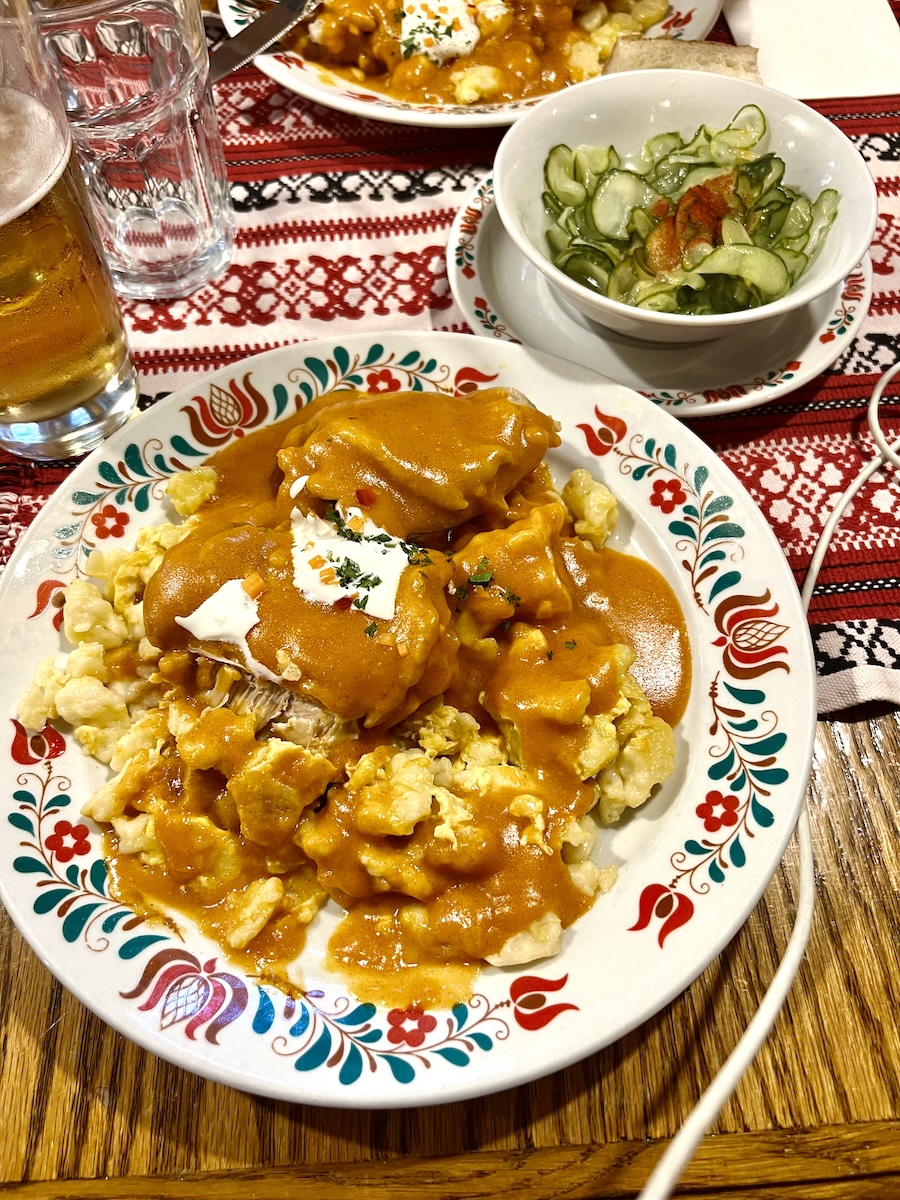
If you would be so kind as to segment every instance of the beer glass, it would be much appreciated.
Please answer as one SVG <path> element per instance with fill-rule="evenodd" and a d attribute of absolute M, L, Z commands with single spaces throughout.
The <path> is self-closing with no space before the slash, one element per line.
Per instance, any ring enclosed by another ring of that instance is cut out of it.
<path fill-rule="evenodd" d="M 186 296 L 225 270 L 233 245 L 233 219 L 220 134 L 208 78 L 209 62 L 199 0 L 35 0 L 35 13 L 47 51 L 55 69 L 100 232 L 102 245 L 118 292 L 127 297 L 155 300 Z"/>
<path fill-rule="evenodd" d="M 25 0 L 0 0 L 0 447 L 36 460 L 68 457 L 89 451 L 131 414 L 137 398 L 136 377 L 115 292 L 102 253 L 57 88 L 42 57 L 39 38 Z"/>

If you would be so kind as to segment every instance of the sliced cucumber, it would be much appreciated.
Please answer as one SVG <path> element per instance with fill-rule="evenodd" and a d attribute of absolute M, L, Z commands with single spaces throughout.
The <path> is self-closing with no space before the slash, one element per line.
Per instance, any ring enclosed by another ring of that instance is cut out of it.
<path fill-rule="evenodd" d="M 781 226 L 778 236 L 778 241 L 790 242 L 790 240 L 809 236 L 812 220 L 812 204 L 804 197 L 798 197 L 789 206 L 784 222 Z"/>
<path fill-rule="evenodd" d="M 712 164 L 693 168 L 689 170 L 675 191 L 673 198 L 679 198 L 687 192 L 691 187 L 703 185 L 715 179 L 721 178 L 726 173 L 720 165 Z"/>
<path fill-rule="evenodd" d="M 757 288 L 762 295 L 770 300 L 778 299 L 788 291 L 792 281 L 785 263 L 778 255 L 766 249 L 751 244 L 718 247 L 701 263 L 694 267 L 695 272 L 701 275 L 730 275 L 742 279 L 750 286 Z"/>
<path fill-rule="evenodd" d="M 785 163 L 773 153 L 755 153 L 766 132 L 766 117 L 756 105 L 745 105 L 724 130 L 701 126 L 688 141 L 673 132 L 658 134 L 646 142 L 637 161 L 625 170 L 614 147 L 556 145 L 544 163 L 544 207 L 552 221 L 547 244 L 554 263 L 583 285 L 624 303 L 656 311 L 700 314 L 724 313 L 757 307 L 779 298 L 802 276 L 836 218 L 839 196 L 828 188 L 813 202 L 784 184 Z M 690 207 L 699 219 L 685 223 L 677 206 L 689 189 L 709 187 L 708 201 L 700 193 Z"/>
<path fill-rule="evenodd" d="M 721 240 L 724 245 L 739 244 L 752 244 L 752 239 L 743 224 L 738 219 L 727 217 L 721 221 Z"/>
<path fill-rule="evenodd" d="M 607 294 L 610 299 L 617 300 L 624 303 L 629 303 L 628 297 L 638 278 L 634 263 L 629 259 L 623 259 L 609 276 Z"/>
<path fill-rule="evenodd" d="M 645 243 L 650 234 L 659 222 L 646 209 L 636 206 L 632 210 L 628 228 L 639 240 L 641 244 Z"/>
<path fill-rule="evenodd" d="M 803 273 L 808 265 L 809 259 L 807 255 L 799 251 L 784 247 L 778 246 L 773 250 L 782 260 L 790 273 L 792 281 L 796 281 Z"/>
<path fill-rule="evenodd" d="M 784 162 L 773 154 L 767 154 L 749 162 L 742 163 L 738 169 L 736 190 L 743 203 L 749 208 L 765 202 L 763 198 L 780 183 L 784 173 Z"/>
<path fill-rule="evenodd" d="M 570 257 L 563 268 L 568 276 L 574 280 L 603 295 L 607 294 L 610 275 L 610 270 L 601 265 L 593 256 L 576 251 Z"/>
<path fill-rule="evenodd" d="M 590 205 L 591 221 L 602 236 L 616 240 L 624 240 L 628 236 L 631 214 L 634 208 L 646 208 L 663 199 L 662 195 L 647 183 L 641 175 L 630 170 L 615 169 L 607 173 L 601 180 L 594 192 Z"/>
<path fill-rule="evenodd" d="M 568 206 L 580 205 L 586 200 L 587 192 L 583 184 L 574 178 L 574 153 L 570 147 L 562 143 L 551 149 L 546 160 L 544 170 L 544 178 L 546 189 L 555 195 L 559 201 Z"/>
<path fill-rule="evenodd" d="M 670 132 L 657 135 L 647 141 L 642 148 L 641 153 L 634 167 L 644 174 L 649 173 L 662 159 L 683 147 L 683 140 L 678 134 Z"/>
<path fill-rule="evenodd" d="M 839 199 L 838 193 L 833 189 L 825 189 L 812 205 L 812 220 L 809 232 L 809 238 L 805 251 L 811 260 L 818 251 L 837 214 Z"/>
<path fill-rule="evenodd" d="M 592 148 L 588 147 L 580 147 L 574 151 L 573 160 L 573 172 L 575 180 L 583 185 L 586 197 L 590 194 L 600 178 L 610 169 L 619 165 L 617 156 L 611 147 Z M 610 161 L 615 154 L 616 162 Z"/>
<path fill-rule="evenodd" d="M 764 115 L 756 105 L 748 105 L 739 111 L 727 129 L 715 134 L 710 141 L 709 147 L 711 158 L 719 164 L 732 166 L 749 159 L 752 150 L 766 133 L 766 123 Z"/>

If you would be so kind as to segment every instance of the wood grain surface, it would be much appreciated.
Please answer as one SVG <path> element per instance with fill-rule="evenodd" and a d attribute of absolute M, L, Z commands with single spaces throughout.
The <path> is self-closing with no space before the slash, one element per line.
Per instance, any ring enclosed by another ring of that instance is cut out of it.
<path fill-rule="evenodd" d="M 794 844 L 746 926 L 693 986 L 652 1020 L 601 1053 L 548 1078 L 480 1100 L 444 1106 L 384 1111 L 318 1109 L 250 1096 L 192 1076 L 142 1051 L 98 1020 L 54 980 L 5 916 L 0 912 L 0 1193 L 26 1197 L 226 1197 L 424 1200 L 513 1195 L 521 1200 L 636 1196 L 662 1151 L 739 1037 L 770 980 L 790 933 L 797 888 Z M 817 913 L 805 963 L 772 1034 L 686 1172 L 677 1195 L 786 1200 L 833 1200 L 900 1196 L 900 972 L 898 966 L 900 847 L 897 793 L 900 761 L 900 720 L 894 712 L 862 719 L 819 723 L 809 796 L 817 866 Z"/>

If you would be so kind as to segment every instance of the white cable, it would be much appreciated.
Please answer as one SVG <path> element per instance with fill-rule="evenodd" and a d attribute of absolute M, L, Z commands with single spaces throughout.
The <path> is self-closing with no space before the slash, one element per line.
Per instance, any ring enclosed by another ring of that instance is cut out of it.
<path fill-rule="evenodd" d="M 896 363 L 883 374 L 869 401 L 867 415 L 870 432 L 880 453 L 880 459 L 884 459 L 896 466 L 900 466 L 900 455 L 897 451 L 897 443 L 893 448 L 888 444 L 878 422 L 878 410 L 885 386 L 900 372 L 900 362 Z"/>
<path fill-rule="evenodd" d="M 811 929 L 815 899 L 815 869 L 808 810 L 805 801 L 796 824 L 799 865 L 799 893 L 793 929 L 782 959 L 754 1015 L 737 1044 L 671 1141 L 639 1195 L 638 1200 L 667 1200 L 708 1129 L 720 1112 L 757 1054 L 780 1012 L 803 958 Z M 890 446 L 878 425 L 877 415 L 884 388 L 900 371 L 900 360 L 883 374 L 870 399 L 868 407 L 868 425 L 878 451 L 839 498 L 823 528 L 804 580 L 801 596 L 804 611 L 808 610 L 817 577 L 836 528 L 850 502 L 867 480 L 887 462 L 900 467 L 900 440 Z"/>

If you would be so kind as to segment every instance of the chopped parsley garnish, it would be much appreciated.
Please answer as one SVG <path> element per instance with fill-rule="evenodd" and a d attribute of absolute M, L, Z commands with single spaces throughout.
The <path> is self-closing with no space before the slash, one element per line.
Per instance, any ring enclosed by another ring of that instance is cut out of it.
<path fill-rule="evenodd" d="M 564 643 L 565 648 L 570 649 L 574 649 L 577 644 L 575 640 L 569 640 Z"/>
<path fill-rule="evenodd" d="M 369 598 L 367 594 L 366 595 L 353 597 L 353 606 L 360 610 L 364 610 L 365 609 Z"/>
<path fill-rule="evenodd" d="M 363 574 L 360 566 L 353 560 L 349 558 L 344 558 L 336 570 L 337 580 L 341 587 L 346 589 L 352 586 L 368 591 L 378 586 L 382 581 L 379 576 L 369 573 Z"/>
<path fill-rule="evenodd" d="M 487 587 L 493 579 L 493 572 L 487 557 L 482 557 L 477 564 L 474 572 L 469 575 L 469 582 L 476 586 Z"/>
<path fill-rule="evenodd" d="M 365 633 L 367 637 L 373 638 L 377 630 L 377 625 L 374 621 L 365 628 Z"/>
<path fill-rule="evenodd" d="M 548 661 L 553 659 L 554 655 L 554 651 L 552 650 L 548 650 L 546 657 L 547 657 Z"/>
<path fill-rule="evenodd" d="M 361 533 L 353 529 L 342 516 L 335 505 L 330 505 L 325 511 L 325 519 L 333 524 L 338 535 L 346 540 L 356 543 L 365 543 L 383 546 L 383 553 L 387 554 L 391 547 L 398 546 L 406 555 L 410 565 L 423 566 L 432 565 L 432 561 L 426 549 L 413 543 L 398 539 L 383 531 L 376 534 Z M 382 581 L 376 579 L 376 583 L 362 584 L 371 587 Z M 329 553 L 328 558 L 332 561 L 337 561 L 334 555 Z M 356 566 L 351 559 L 346 559 L 346 563 Z"/>
<path fill-rule="evenodd" d="M 410 542 L 400 541 L 399 545 L 406 555 L 410 564 L 416 566 L 425 566 L 432 565 L 432 561 L 426 549 L 414 543 Z"/>
<path fill-rule="evenodd" d="M 519 605 L 521 597 L 511 591 L 511 589 L 507 588 L 504 597 L 507 603 L 515 607 Z"/>
<path fill-rule="evenodd" d="M 464 586 L 459 586 L 456 591 L 456 596 L 460 601 L 465 602 L 468 597 L 468 589 Z"/>
<path fill-rule="evenodd" d="M 349 558 L 345 558 L 337 568 L 336 573 L 337 579 L 340 585 L 345 588 L 349 587 L 358 578 L 361 573 L 361 569 L 358 564 Z"/>
<path fill-rule="evenodd" d="M 332 505 L 326 510 L 325 519 L 335 525 L 338 535 L 352 542 L 360 542 L 364 540 L 363 535 L 350 528 L 335 506 Z"/>

